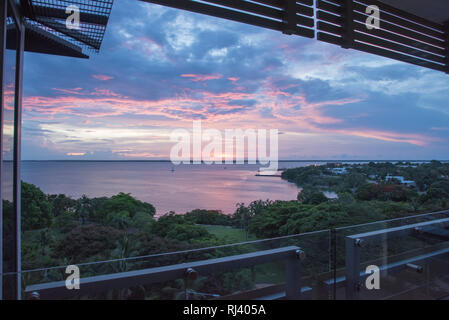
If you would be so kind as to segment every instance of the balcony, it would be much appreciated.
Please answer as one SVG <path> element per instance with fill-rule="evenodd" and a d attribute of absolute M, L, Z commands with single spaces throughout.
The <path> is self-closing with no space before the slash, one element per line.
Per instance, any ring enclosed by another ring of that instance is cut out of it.
<path fill-rule="evenodd" d="M 449 211 L 444 211 L 315 232 L 227 245 L 107 261 L 79 264 L 80 274 L 79 289 L 68 290 L 66 286 L 66 266 L 22 271 L 22 278 L 24 285 L 24 296 L 28 299 L 234 299 L 274 300 L 279 299 L 371 299 L 449 299 Z"/>

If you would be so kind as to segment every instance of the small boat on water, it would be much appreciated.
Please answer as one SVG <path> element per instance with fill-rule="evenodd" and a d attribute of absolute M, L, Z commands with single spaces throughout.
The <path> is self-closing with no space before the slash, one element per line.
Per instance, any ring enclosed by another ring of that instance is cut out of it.
<path fill-rule="evenodd" d="M 259 168 L 259 169 L 255 175 L 256 176 L 273 177 L 282 177 L 282 175 L 277 172 L 279 171 L 264 171 Z"/>
<path fill-rule="evenodd" d="M 170 171 L 173 172 L 175 171 L 175 168 L 173 166 Z"/>

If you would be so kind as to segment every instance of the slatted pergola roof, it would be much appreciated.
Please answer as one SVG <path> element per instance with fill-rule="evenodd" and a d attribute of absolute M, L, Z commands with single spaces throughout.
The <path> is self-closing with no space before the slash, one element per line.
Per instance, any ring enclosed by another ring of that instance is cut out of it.
<path fill-rule="evenodd" d="M 264 0 L 140 0 L 143 1 L 231 20 L 281 32 L 291 35 L 311 38 L 338 45 L 344 48 L 353 49 L 394 59 L 432 69 L 449 73 L 449 0 Z M 25 18 L 26 34 L 25 50 L 29 51 L 87 58 L 89 52 L 98 52 L 102 42 L 114 0 L 16 0 Z M 65 23 L 68 16 L 66 8 L 72 5 L 78 6 L 80 13 L 80 29 L 68 29 Z M 379 29 L 367 29 L 366 21 L 369 16 L 366 9 L 374 4 L 380 9 Z M 10 40 L 7 47 L 14 46 L 15 41 Z M 15 33 L 12 27 L 8 32 Z"/>
<path fill-rule="evenodd" d="M 449 0 L 286 0 L 140 0 L 143 1 L 195 12 L 240 22 L 278 31 L 288 34 L 313 38 L 340 46 L 386 57 L 432 69 L 449 73 Z M 366 7 L 376 5 L 379 10 L 379 29 L 369 29 L 366 24 L 369 14 Z"/>
<path fill-rule="evenodd" d="M 25 18 L 26 35 L 25 36 L 25 51 L 44 53 L 83 58 L 88 58 L 88 52 L 98 52 L 102 43 L 114 0 L 19 0 L 21 13 Z M 69 29 L 66 25 L 66 20 L 70 14 L 65 11 L 70 6 L 75 6 L 79 9 L 80 17 L 80 22 L 79 29 Z M 14 37 L 8 36 L 8 47 L 11 48 L 15 44 Z M 9 28 L 8 31 L 14 34 L 14 28 Z"/>
<path fill-rule="evenodd" d="M 319 40 L 378 55 L 449 73 L 449 30 L 446 18 L 449 19 L 449 1 L 445 0 L 418 1 L 370 0 L 317 0 L 317 27 L 318 31 L 317 36 Z M 376 5 L 380 10 L 380 29 L 368 29 L 366 25 L 367 16 L 366 12 L 367 6 Z M 447 8 L 441 14 L 437 14 L 439 6 Z"/>

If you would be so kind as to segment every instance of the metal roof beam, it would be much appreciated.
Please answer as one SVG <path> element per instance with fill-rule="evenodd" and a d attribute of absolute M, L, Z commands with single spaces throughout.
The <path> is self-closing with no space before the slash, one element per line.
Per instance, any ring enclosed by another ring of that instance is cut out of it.
<path fill-rule="evenodd" d="M 305 6 L 313 3 L 308 0 L 300 0 L 285 2 L 286 0 L 279 1 L 267 0 L 250 1 L 242 0 L 204 0 L 200 2 L 191 0 L 140 0 L 140 1 L 152 3 L 193 12 L 230 20 L 256 26 L 301 36 L 313 38 L 315 34 L 313 29 L 314 24 L 313 13 L 313 8 Z M 276 9 L 281 8 L 282 10 Z"/>
<path fill-rule="evenodd" d="M 31 24 L 25 23 L 26 30 L 25 39 L 25 51 L 39 53 L 80 58 L 90 58 L 83 53 L 81 48 L 53 34 Z M 8 37 L 7 44 L 7 49 L 16 49 L 16 40 L 17 34 L 16 29 L 12 27 L 8 27 L 7 30 Z"/>
<path fill-rule="evenodd" d="M 52 18 L 61 19 L 65 20 L 69 15 L 63 10 L 58 8 L 54 8 L 35 5 L 37 6 L 33 6 L 33 13 L 36 18 L 39 19 L 39 17 Z M 108 16 L 102 15 L 98 15 L 84 12 L 80 11 L 80 22 L 83 23 L 95 24 L 97 25 L 106 26 L 108 22 Z"/>
<path fill-rule="evenodd" d="M 36 20 L 43 25 L 72 38 L 78 41 L 95 49 L 99 50 L 101 46 L 101 42 L 93 38 L 89 37 L 89 35 L 84 34 L 74 29 L 67 29 L 65 25 L 56 21 L 46 18 L 43 18 Z"/>

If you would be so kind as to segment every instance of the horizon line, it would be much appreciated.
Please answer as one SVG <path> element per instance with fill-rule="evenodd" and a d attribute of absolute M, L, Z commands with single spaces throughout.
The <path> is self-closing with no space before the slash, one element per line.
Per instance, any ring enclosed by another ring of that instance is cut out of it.
<path fill-rule="evenodd" d="M 424 162 L 437 161 L 444 162 L 449 161 L 449 159 L 283 159 L 281 160 L 277 160 L 277 162 L 393 162 L 391 161 L 400 162 Z M 173 162 L 168 159 L 125 159 L 112 159 L 96 159 L 98 160 L 90 159 L 47 159 L 43 160 L 31 159 L 22 159 L 21 162 Z M 2 160 L 5 162 L 12 162 L 12 160 Z M 213 163 L 216 164 L 228 164 L 223 161 L 223 163 Z M 246 159 L 244 164 L 249 164 Z"/>

